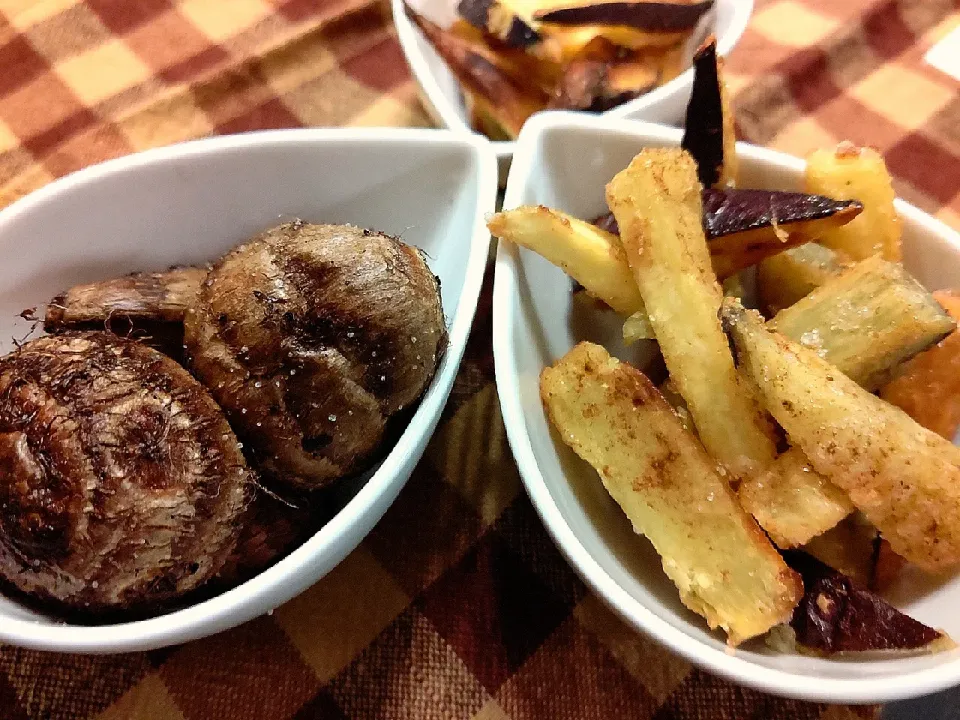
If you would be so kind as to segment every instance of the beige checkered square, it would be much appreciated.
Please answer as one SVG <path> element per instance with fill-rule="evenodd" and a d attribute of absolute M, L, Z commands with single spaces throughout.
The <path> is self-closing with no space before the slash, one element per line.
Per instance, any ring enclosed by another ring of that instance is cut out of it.
<path fill-rule="evenodd" d="M 804 157 L 816 149 L 828 147 L 835 145 L 838 139 L 821 126 L 814 117 L 805 117 L 789 125 L 775 137 L 769 145 L 774 149 Z"/>
<path fill-rule="evenodd" d="M 841 22 L 838 18 L 826 15 L 792 0 L 782 2 L 772 3 L 758 10 L 751 20 L 751 27 L 780 44 L 796 47 L 803 47 L 818 42 L 831 34 L 840 26 Z"/>
<path fill-rule="evenodd" d="M 137 85 L 152 76 L 150 69 L 120 39 L 113 39 L 104 44 L 59 63 L 55 67 L 58 74 L 77 96 L 88 105 L 94 105 L 105 99 Z"/>
<path fill-rule="evenodd" d="M 19 146 L 19 141 L 17 137 L 9 127 L 0 119 L 0 153 L 2 153 L 13 150 Z"/>
<path fill-rule="evenodd" d="M 416 99 L 415 93 L 411 90 L 410 94 L 398 97 L 384 96 L 375 101 L 367 108 L 352 118 L 351 125 L 359 127 L 432 127 L 433 123 Z"/>
<path fill-rule="evenodd" d="M 337 66 L 337 57 L 329 48 L 320 43 L 293 42 L 268 54 L 258 61 L 257 66 L 260 74 L 274 91 L 281 94 L 292 90 L 317 77 L 318 74 L 325 73 Z"/>
<path fill-rule="evenodd" d="M 879 68 L 850 89 L 850 94 L 865 105 L 887 118 L 894 119 L 901 127 L 912 129 L 920 127 L 955 96 L 955 88 L 951 89 L 946 84 L 936 83 L 913 71 L 896 65 L 886 65 Z"/>
<path fill-rule="evenodd" d="M 677 688 L 692 669 L 691 664 L 645 636 L 638 633 L 626 625 L 596 597 L 590 594 L 574 609 L 574 615 L 584 628 L 593 633 L 631 674 L 640 680 L 644 687 L 659 703 L 663 703 L 672 692 Z"/>
<path fill-rule="evenodd" d="M 205 35 L 213 41 L 220 42 L 233 37 L 256 24 L 270 13 L 269 6 L 260 0 L 230 0 L 228 4 L 214 0 L 185 0 L 179 7 L 181 13 L 192 22 Z"/>
<path fill-rule="evenodd" d="M 0 0 L 0 13 L 5 14 L 14 26 L 21 29 L 26 29 L 77 4 L 71 0 Z"/>
<path fill-rule="evenodd" d="M 361 547 L 355 551 L 329 574 L 309 590 L 275 611 L 275 618 L 321 681 L 327 681 L 340 671 L 390 623 L 409 604 L 409 598 L 370 553 Z"/>
<path fill-rule="evenodd" d="M 467 401 L 445 425 L 428 447 L 427 455 L 439 474 L 455 487 L 476 509 L 485 524 L 492 524 L 520 491 L 521 481 L 510 451 L 501 417 L 496 387 L 492 382 Z M 486 436 L 487 442 L 476 443 L 476 437 Z"/>
<path fill-rule="evenodd" d="M 495 700 L 491 699 L 473 716 L 472 720 L 512 720 Z"/>
<path fill-rule="evenodd" d="M 135 111 L 119 120 L 118 125 L 134 149 L 140 150 L 203 136 L 210 133 L 213 128 L 206 115 L 196 104 L 191 93 L 186 90 L 179 90 L 166 98 L 136 109 Z"/>
<path fill-rule="evenodd" d="M 150 673 L 106 710 L 97 716 L 97 720 L 183 720 L 183 716 L 158 674 Z"/>
<path fill-rule="evenodd" d="M 352 118 L 370 105 L 379 96 L 375 91 L 359 83 L 338 67 L 334 66 L 323 75 L 283 95 L 283 102 L 297 114 L 307 125 L 318 126 L 334 126 L 348 124 Z"/>

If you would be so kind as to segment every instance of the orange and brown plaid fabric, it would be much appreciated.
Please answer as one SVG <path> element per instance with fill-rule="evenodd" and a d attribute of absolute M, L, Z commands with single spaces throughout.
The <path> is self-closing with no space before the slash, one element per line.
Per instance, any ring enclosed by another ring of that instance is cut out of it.
<path fill-rule="evenodd" d="M 489 291 L 487 286 L 453 396 L 427 454 L 400 498 L 362 546 L 314 588 L 271 614 L 218 636 L 162 651 L 107 657 L 64 656 L 0 647 L 0 717 L 173 720 L 425 718 L 479 720 L 647 718 L 689 720 L 757 718 L 838 720 L 873 716 L 877 709 L 833 707 L 773 698 L 711 677 L 624 626 L 586 590 L 546 535 L 522 489 L 501 425 L 492 368 Z M 0 0 L 0 206 L 71 170 L 117 155 L 208 134 L 304 125 L 426 125 L 383 3 L 365 0 Z M 877 146 L 885 153 L 903 195 L 960 227 L 960 102 L 957 81 L 924 64 L 924 52 L 960 22 L 954 0 L 759 0 L 752 25 L 728 65 L 743 138 L 800 154 L 843 138 Z"/>

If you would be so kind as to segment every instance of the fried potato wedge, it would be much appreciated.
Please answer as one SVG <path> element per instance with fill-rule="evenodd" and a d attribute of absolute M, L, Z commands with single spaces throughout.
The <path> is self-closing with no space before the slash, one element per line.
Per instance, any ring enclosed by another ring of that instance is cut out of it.
<path fill-rule="evenodd" d="M 681 33 L 652 33 L 625 26 L 607 25 L 566 26 L 549 23 L 543 23 L 538 27 L 544 41 L 532 50 L 550 61 L 562 64 L 585 57 L 589 57 L 592 49 L 596 47 L 598 41 L 602 41 L 612 46 L 631 51 L 668 50 L 682 45 L 685 35 Z"/>
<path fill-rule="evenodd" d="M 408 16 L 421 31 L 460 82 L 465 90 L 486 101 L 483 109 L 494 117 L 499 125 L 514 138 L 528 117 L 546 105 L 547 97 L 538 86 L 527 82 L 523 82 L 510 74 L 509 67 L 486 43 L 472 41 L 442 28 L 425 17 L 406 4 L 405 9 Z"/>
<path fill-rule="evenodd" d="M 849 259 L 840 253 L 814 242 L 810 242 L 769 257 L 760 262 L 757 269 L 757 287 L 758 301 L 761 308 L 768 317 L 772 317 L 782 310 L 792 305 L 832 278 L 840 274 L 850 263 Z"/>
<path fill-rule="evenodd" d="M 859 148 L 849 143 L 841 143 L 834 151 L 818 150 L 808 156 L 804 182 L 805 190 L 837 199 L 857 199 L 863 204 L 864 210 L 857 219 L 845 226 L 833 229 L 823 234 L 819 241 L 826 246 L 843 252 L 858 261 L 879 253 L 887 260 L 899 261 L 901 257 L 901 227 L 899 217 L 894 207 L 895 193 L 884 160 L 877 151 L 870 148 Z"/>
<path fill-rule="evenodd" d="M 866 389 L 873 390 L 881 386 L 900 363 L 936 343 L 955 329 L 956 323 L 925 288 L 899 265 L 874 256 L 853 266 L 776 315 L 769 323 L 772 328 L 814 350 Z"/>
<path fill-rule="evenodd" d="M 731 353 L 717 318 L 723 293 L 712 268 L 702 225 L 701 189 L 696 174 L 696 164 L 687 152 L 676 149 L 644 149 L 606 187 L 607 202 L 615 216 L 621 232 L 621 239 L 671 377 L 688 405 L 703 444 L 710 454 L 740 478 L 760 470 L 771 462 L 776 454 L 768 423 L 746 387 L 742 385 L 735 370 Z"/>
<path fill-rule="evenodd" d="M 478 46 L 489 50 L 497 67 L 517 83 L 524 87 L 531 85 L 547 95 L 553 93 L 556 84 L 563 74 L 563 66 L 536 56 L 525 50 L 508 46 L 487 35 L 463 19 L 457 19 L 444 31 L 472 46 Z"/>
<path fill-rule="evenodd" d="M 592 295 L 624 315 L 630 315 L 643 309 L 643 301 L 632 274 L 619 238 L 592 225 L 560 211 L 540 206 L 526 206 L 496 214 L 487 221 L 488 228 L 494 236 L 532 250 L 563 270 L 586 289 Z"/>
<path fill-rule="evenodd" d="M 960 564 L 960 448 L 916 423 L 906 413 L 866 391 L 815 352 L 766 327 L 758 312 L 745 310 L 736 300 L 726 299 L 722 312 L 723 325 L 734 345 L 741 371 L 754 385 L 765 407 L 784 429 L 793 445 L 801 448 L 817 470 L 842 490 L 890 543 L 893 550 L 921 568 L 935 573 Z"/>
<path fill-rule="evenodd" d="M 767 327 L 778 329 L 790 339 L 815 348 L 824 359 L 868 389 L 872 389 L 905 359 L 934 343 L 952 328 L 953 324 L 931 295 L 899 266 L 875 257 L 863 262 L 829 282 L 767 323 Z M 853 508 L 846 494 L 812 468 L 796 447 L 777 460 L 768 472 L 745 479 L 740 488 L 740 500 L 746 510 L 755 516 L 779 548 L 795 547 L 830 529 Z"/>
<path fill-rule="evenodd" d="M 898 367 L 896 377 L 881 389 L 880 397 L 902 409 L 923 426 L 950 440 L 954 439 L 960 426 L 960 333 L 954 331 L 936 345 L 908 360 Z M 960 318 L 960 295 L 955 291 L 940 291 L 933 293 L 933 297 L 944 307 L 955 320 Z"/>
<path fill-rule="evenodd" d="M 661 557 L 665 573 L 677 585 L 683 604 L 704 617 L 712 628 L 723 628 L 733 646 L 789 619 L 803 591 L 799 577 L 789 569 L 753 520 L 739 507 L 725 479 L 718 474 L 717 467 L 646 376 L 638 370 L 611 357 L 603 347 L 582 342 L 541 375 L 541 395 L 545 411 L 564 442 L 598 471 L 605 487 L 629 518 L 636 532 L 648 537 Z"/>
<path fill-rule="evenodd" d="M 800 448 L 791 448 L 781 455 L 766 469 L 741 483 L 738 496 L 744 509 L 754 516 L 779 548 L 790 548 L 801 546 L 834 527 L 854 510 L 854 506 L 845 493 L 816 471 Z"/>
<path fill-rule="evenodd" d="M 645 310 L 642 310 L 630 315 L 624 322 L 622 329 L 622 334 L 625 344 L 630 345 L 642 340 L 656 340 L 656 333 Z"/>

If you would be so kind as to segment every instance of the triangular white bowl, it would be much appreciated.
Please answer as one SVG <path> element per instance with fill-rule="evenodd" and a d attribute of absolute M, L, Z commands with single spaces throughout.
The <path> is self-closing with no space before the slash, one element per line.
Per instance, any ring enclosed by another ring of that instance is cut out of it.
<path fill-rule="evenodd" d="M 31 323 L 17 316 L 25 307 L 40 306 L 71 285 L 140 270 L 162 270 L 172 265 L 213 261 L 229 249 L 271 226 L 297 218 L 310 222 L 349 223 L 389 232 L 426 251 L 431 269 L 439 276 L 450 344 L 431 385 L 397 444 L 365 481 L 343 489 L 343 507 L 319 532 L 282 561 L 235 589 L 173 613 L 142 621 L 95 627 L 68 625 L 36 614 L 7 599 L 0 598 L 0 642 L 47 650 L 71 652 L 123 652 L 176 644 L 221 631 L 269 611 L 312 585 L 350 553 L 385 512 L 409 477 L 434 430 L 455 378 L 472 322 L 488 256 L 489 236 L 483 223 L 496 201 L 496 160 L 489 143 L 478 136 L 426 130 L 303 130 L 271 131 L 213 138 L 152 150 L 88 168 L 53 183 L 0 212 L 0 351 L 7 352 L 31 330 Z"/>
<path fill-rule="evenodd" d="M 469 125 L 463 98 L 455 77 L 430 44 L 405 14 L 402 0 L 391 0 L 393 15 L 401 48 L 418 87 L 424 107 L 439 126 L 462 132 L 474 132 Z M 693 72 L 689 67 L 677 77 L 643 96 L 603 113 L 605 117 L 637 119 L 669 124 L 679 124 L 683 118 L 692 86 Z M 701 30 L 716 34 L 718 53 L 727 56 L 743 35 L 753 9 L 754 0 L 717 0 Z M 445 24 L 455 19 L 457 0 L 409 0 L 413 7 L 438 23 Z M 498 159 L 501 183 L 505 183 L 516 142 L 498 141 L 493 143 Z M 688 67 L 697 43 L 691 41 L 685 48 Z M 699 31 L 697 40 L 705 33 Z"/>
<path fill-rule="evenodd" d="M 528 493 L 559 548 L 590 586 L 627 622 L 698 665 L 737 682 L 769 692 L 804 699 L 840 702 L 878 702 L 922 695 L 960 683 L 960 650 L 898 659 L 864 658 L 824 659 L 774 652 L 757 641 L 731 652 L 720 633 L 710 633 L 701 618 L 683 608 L 650 543 L 634 534 L 624 515 L 602 487 L 595 472 L 555 438 L 545 418 L 538 393 L 538 373 L 583 338 L 600 342 L 625 360 L 633 354 L 620 343 L 620 323 L 611 313 L 583 314 L 571 304 L 571 283 L 563 272 L 531 252 L 502 243 L 498 249 L 494 293 L 494 346 L 497 382 L 507 434 Z M 520 136 L 507 186 L 504 209 L 535 203 L 555 207 L 584 219 L 605 213 L 604 186 L 644 146 L 678 146 L 682 131 L 654 124 L 588 116 L 581 113 L 546 113 L 531 117 Z M 904 231 L 904 265 L 930 289 L 960 286 L 960 234 L 909 204 L 897 200 Z M 887 597 L 917 619 L 960 637 L 960 574 L 940 581 L 907 572 Z M 742 187 L 798 190 L 805 164 L 800 159 L 742 143 L 738 147 Z"/>

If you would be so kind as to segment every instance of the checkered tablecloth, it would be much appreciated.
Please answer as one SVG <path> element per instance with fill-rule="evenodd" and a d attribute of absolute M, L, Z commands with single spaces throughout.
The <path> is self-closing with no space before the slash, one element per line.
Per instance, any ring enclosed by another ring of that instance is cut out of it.
<path fill-rule="evenodd" d="M 712 678 L 625 627 L 587 591 L 550 542 L 522 490 L 500 419 L 491 362 L 489 293 L 487 286 L 462 370 L 440 428 L 407 488 L 364 544 L 322 582 L 272 614 L 215 637 L 162 651 L 107 657 L 64 656 L 0 647 L 0 718 L 276 719 L 299 718 L 587 719 L 848 718 L 873 716 L 875 708 L 828 707 L 773 698 Z M 0 0 L 0 206 L 74 169 L 117 155 L 208 134 L 305 125 L 426 125 L 383 3 L 358 0 Z M 927 49 L 960 23 L 956 2 L 944 0 L 760 0 L 749 30 L 728 64 L 743 138 L 799 154 L 846 138 L 882 149 L 904 197 L 960 227 L 960 84 L 922 61 Z"/>

